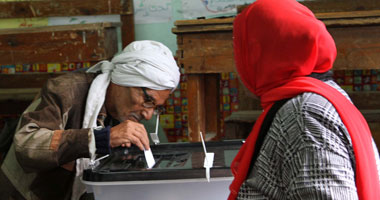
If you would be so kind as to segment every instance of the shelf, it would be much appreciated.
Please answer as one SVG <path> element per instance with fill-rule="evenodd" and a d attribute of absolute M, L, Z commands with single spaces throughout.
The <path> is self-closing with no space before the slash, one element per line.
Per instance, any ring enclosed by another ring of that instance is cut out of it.
<path fill-rule="evenodd" d="M 116 28 L 121 24 L 109 23 L 94 23 L 92 24 L 87 24 L 65 25 L 27 28 L 9 29 L 4 29 L 0 30 L 0 64 L 31 64 L 38 63 L 42 64 L 51 63 L 77 62 L 84 61 L 88 62 L 109 59 L 117 52 L 117 37 Z"/>
<path fill-rule="evenodd" d="M 63 74 L 65 74 L 65 72 L 50 73 L 42 73 L 35 72 L 37 73 L 14 74 L 0 74 L 0 89 L 14 89 L 35 88 L 41 88 L 46 81 L 47 79 L 59 76 Z"/>
<path fill-rule="evenodd" d="M 34 99 L 34 98 L 38 93 L 41 89 L 42 88 L 26 88 L 24 89 L 0 89 L 0 101 L 14 100 L 15 101 L 30 101 Z"/>
<path fill-rule="evenodd" d="M 69 16 L 92 15 L 122 14 L 133 14 L 133 4 L 132 0 L 101 0 L 97 0 L 95 4 L 93 0 L 66 0 L 62 1 L 30 0 L 28 1 L 6 1 L 0 2 L 0 18 L 22 18 L 37 17 L 60 16 Z"/>
<path fill-rule="evenodd" d="M 364 12 L 366 12 L 365 13 L 374 11 L 379 10 L 380 6 L 380 1 L 376 0 L 359 0 L 361 1 L 353 0 L 343 0 L 337 1 L 339 0 L 331 1 L 317 0 L 315 1 L 302 1 L 298 2 L 300 3 L 307 7 L 318 17 L 319 14 L 323 15 L 326 13 L 330 13 L 327 15 L 340 15 L 346 13 L 346 15 L 360 15 L 362 16 L 364 14 L 359 14 Z M 240 13 L 249 5 L 241 5 L 237 7 L 238 13 Z M 338 14 L 333 14 L 335 13 L 340 13 Z"/>

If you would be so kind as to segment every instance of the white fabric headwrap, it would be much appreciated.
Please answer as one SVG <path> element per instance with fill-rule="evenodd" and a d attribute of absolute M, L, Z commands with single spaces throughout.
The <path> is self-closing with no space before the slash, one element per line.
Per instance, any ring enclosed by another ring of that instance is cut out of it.
<path fill-rule="evenodd" d="M 114 57 L 111 62 L 107 61 L 103 61 L 98 63 L 89 69 L 87 72 L 96 72 L 101 70 L 102 74 L 98 75 L 93 82 L 88 94 L 85 114 L 83 123 L 83 127 L 96 127 L 96 118 L 104 102 L 106 90 L 110 81 L 115 84 L 127 87 L 144 87 L 156 90 L 164 90 L 169 89 L 173 91 L 175 90 L 179 82 L 180 74 L 179 69 L 170 50 L 166 46 L 159 42 L 147 40 L 142 41 L 136 41 L 128 45 L 122 52 L 122 53 Z"/>
<path fill-rule="evenodd" d="M 107 61 L 101 61 L 86 71 L 92 73 L 103 71 L 93 81 L 90 87 L 87 99 L 83 124 L 82 125 L 83 128 L 92 128 L 96 127 L 96 120 L 101 108 L 104 104 L 106 91 L 111 80 L 115 84 L 127 87 L 144 87 L 156 90 L 164 90 L 169 89 L 174 92 L 179 82 L 180 73 L 177 65 L 170 50 L 166 46 L 159 42 L 147 40 L 142 41 L 135 41 L 130 44 L 118 55 L 113 58 L 111 62 Z M 73 187 L 72 199 L 77 200 L 85 191 L 85 187 L 80 180 L 84 167 L 87 167 L 90 160 L 86 158 L 82 158 L 76 160 L 76 176 Z"/>

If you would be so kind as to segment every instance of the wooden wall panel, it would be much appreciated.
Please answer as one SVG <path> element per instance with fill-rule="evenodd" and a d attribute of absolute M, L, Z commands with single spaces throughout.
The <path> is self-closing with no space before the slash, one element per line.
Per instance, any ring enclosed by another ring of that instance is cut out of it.
<path fill-rule="evenodd" d="M 358 27 L 352 26 L 354 27 L 349 27 L 329 28 L 328 30 L 331 34 L 335 41 L 337 48 L 338 53 L 337 58 L 334 64 L 334 69 L 374 69 L 379 68 L 380 64 L 380 26 L 366 26 Z"/>
<path fill-rule="evenodd" d="M 196 142 L 196 141 L 202 141 L 199 134 L 201 131 L 204 135 L 206 132 L 206 125 L 205 100 L 205 94 L 204 89 L 205 91 L 204 77 L 202 74 L 201 76 L 195 75 L 188 75 L 187 90 L 188 105 L 195 105 L 188 107 L 188 113 L 192 113 L 188 117 L 188 131 L 189 141 Z"/>
<path fill-rule="evenodd" d="M 380 9 L 380 1 L 376 0 L 316 0 L 312 1 L 305 1 L 299 2 L 304 5 L 314 12 L 314 13 L 325 12 L 331 12 L 352 11 L 374 10 Z"/>
<path fill-rule="evenodd" d="M 374 123 L 369 122 L 368 124 L 370 128 L 372 135 L 373 138 L 377 146 L 378 150 L 380 150 L 380 123 L 378 122 Z"/>
<path fill-rule="evenodd" d="M 206 123 L 206 133 L 215 133 L 216 135 L 216 139 L 220 136 L 221 132 L 220 131 L 221 127 L 220 118 L 221 117 L 220 112 L 220 100 L 218 97 L 220 96 L 219 92 L 220 88 L 220 79 L 219 81 L 220 74 L 205 74 L 204 77 L 204 81 L 206 86 L 205 89 L 205 97 L 204 103 L 205 101 Z"/>
<path fill-rule="evenodd" d="M 225 27 L 229 27 L 233 21 L 230 17 L 226 19 L 198 20 L 181 20 L 176 22 L 177 27 L 172 30 L 177 36 L 179 62 L 184 68 L 186 73 L 210 73 L 231 72 L 235 71 L 235 65 L 233 56 L 232 25 L 228 31 Z M 320 14 L 319 18 L 324 22 L 335 41 L 338 51 L 337 59 L 334 66 L 340 69 L 374 69 L 379 68 L 380 64 L 380 38 L 377 36 L 380 35 L 380 10 L 373 10 L 375 11 L 359 12 L 329 13 Z"/>
<path fill-rule="evenodd" d="M 178 46 L 179 51 L 179 55 L 178 62 L 184 64 L 185 73 L 209 73 L 232 72 L 235 70 L 235 67 L 233 55 L 232 32 L 219 32 L 217 34 L 210 32 L 205 33 L 201 33 L 185 34 L 177 37 L 182 37 L 182 45 Z"/>
<path fill-rule="evenodd" d="M 355 106 L 360 109 L 366 110 L 367 109 L 380 109 L 380 92 L 375 91 L 371 92 L 364 92 L 360 91 L 362 92 L 352 92 L 348 93 Z M 380 117 L 376 120 L 380 121 Z"/>
<path fill-rule="evenodd" d="M 357 11 L 380 10 L 380 1 L 376 0 L 312 0 L 310 1 L 301 1 L 300 3 L 304 5 L 309 8 L 309 9 L 315 13 L 337 12 L 356 11 Z M 239 13 L 243 11 L 248 5 L 242 5 L 237 7 L 238 13 Z"/>
<path fill-rule="evenodd" d="M 96 15 L 119 14 L 133 14 L 133 4 L 132 0 L 65 0 L 30 0 L 28 1 L 10 1 L 0 2 L 0 18 L 20 18 L 39 17 L 62 16 Z"/>
<path fill-rule="evenodd" d="M 28 88 L 41 88 L 48 79 L 51 78 L 59 76 L 65 74 L 62 72 L 60 73 L 35 73 L 15 74 L 0 74 L 0 89 L 9 89 Z"/>
<path fill-rule="evenodd" d="M 122 24 L 121 28 L 122 40 L 122 46 L 123 48 L 135 40 L 135 35 L 134 20 L 134 16 L 133 14 L 129 14 L 127 15 L 121 15 L 121 20 Z"/>
<path fill-rule="evenodd" d="M 3 115 L 20 115 L 29 105 L 32 101 L 33 100 L 26 101 L 12 100 L 9 100 L 5 101 L 0 101 L 0 116 Z M 1 117 L 0 120 L 1 122 Z"/>
<path fill-rule="evenodd" d="M 57 63 L 83 61 L 97 61 L 111 58 L 117 51 L 117 43 L 116 28 L 109 23 L 99 23 L 95 24 L 82 24 L 76 25 L 54 26 L 30 28 L 16 29 L 0 30 L 0 64 L 22 64 L 45 63 Z"/>
<path fill-rule="evenodd" d="M 18 114 L 22 112 L 14 112 L 19 110 L 22 108 L 27 108 L 23 105 L 28 102 L 30 103 L 40 91 L 41 88 L 46 82 L 49 78 L 53 78 L 65 74 L 65 72 L 59 72 L 55 73 L 36 73 L 14 74 L 0 74 L 0 114 Z M 10 111 L 14 108 L 16 111 Z"/>

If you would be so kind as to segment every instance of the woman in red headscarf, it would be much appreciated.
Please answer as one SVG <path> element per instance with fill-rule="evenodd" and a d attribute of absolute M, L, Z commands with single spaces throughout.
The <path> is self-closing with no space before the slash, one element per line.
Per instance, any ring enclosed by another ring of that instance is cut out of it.
<path fill-rule="evenodd" d="M 336 56 L 336 48 L 333 39 L 322 22 L 316 19 L 311 11 L 294 0 L 257 0 L 236 17 L 234 24 L 234 47 L 236 67 L 241 80 L 248 89 L 259 98 L 264 111 L 257 121 L 252 131 L 231 166 L 235 178 L 230 187 L 230 199 L 364 199 L 369 200 L 380 199 L 380 189 L 378 168 L 379 156 L 366 121 L 347 95 L 331 78 L 331 69 Z"/>

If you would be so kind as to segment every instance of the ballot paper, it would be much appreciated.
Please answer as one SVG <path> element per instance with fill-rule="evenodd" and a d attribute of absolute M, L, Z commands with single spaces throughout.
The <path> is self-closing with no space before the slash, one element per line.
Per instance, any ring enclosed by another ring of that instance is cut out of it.
<path fill-rule="evenodd" d="M 147 165 L 147 168 L 150 169 L 155 165 L 155 162 L 151 149 L 145 150 L 144 148 L 144 153 Z"/>
<path fill-rule="evenodd" d="M 213 167 L 214 155 L 213 151 L 212 153 L 206 153 L 205 159 L 204 162 L 204 167 L 206 170 L 206 178 L 209 183 L 210 181 L 210 168 Z"/>
<path fill-rule="evenodd" d="M 204 167 L 206 171 L 206 178 L 209 183 L 210 181 L 210 168 L 214 167 L 213 166 L 214 157 L 214 153 L 213 152 L 209 153 L 207 152 L 205 144 L 202 133 L 201 131 L 200 134 L 203 148 L 205 155 L 204 163 Z"/>

